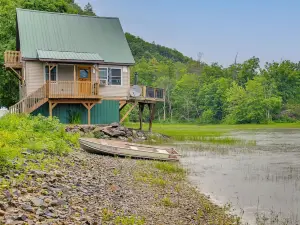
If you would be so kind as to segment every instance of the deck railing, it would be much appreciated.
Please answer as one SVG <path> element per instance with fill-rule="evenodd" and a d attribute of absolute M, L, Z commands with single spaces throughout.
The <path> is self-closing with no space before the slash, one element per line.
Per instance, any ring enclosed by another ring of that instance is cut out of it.
<path fill-rule="evenodd" d="M 164 89 L 158 88 L 156 88 L 144 86 L 145 88 L 145 93 L 144 97 L 148 98 L 163 99 L 164 99 Z"/>
<path fill-rule="evenodd" d="M 141 98 L 147 100 L 163 101 L 165 97 L 165 93 L 164 89 L 160 88 L 155 88 L 146 86 L 142 86 L 142 92 L 140 96 L 135 98 Z"/>
<path fill-rule="evenodd" d="M 17 103 L 9 108 L 10 113 L 29 113 L 33 111 L 39 107 L 41 105 L 47 101 L 46 94 L 46 86 L 44 83 L 44 85 L 26 97 L 21 100 Z"/>
<path fill-rule="evenodd" d="M 99 83 L 97 82 L 85 81 L 50 81 L 52 82 L 47 82 L 47 94 L 48 98 L 99 98 Z"/>
<path fill-rule="evenodd" d="M 4 62 L 6 67 L 11 67 L 20 68 L 22 67 L 21 58 L 21 52 L 19 51 L 5 51 L 4 54 Z"/>

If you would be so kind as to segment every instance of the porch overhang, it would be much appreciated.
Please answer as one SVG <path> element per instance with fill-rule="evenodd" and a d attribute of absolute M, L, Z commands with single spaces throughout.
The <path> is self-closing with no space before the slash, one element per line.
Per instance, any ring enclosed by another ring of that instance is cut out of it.
<path fill-rule="evenodd" d="M 104 61 L 101 56 L 97 53 L 88 53 L 76 52 L 56 51 L 37 50 L 38 58 L 40 61 L 49 62 L 60 62 L 79 63 L 90 63 L 94 64 L 103 63 Z"/>

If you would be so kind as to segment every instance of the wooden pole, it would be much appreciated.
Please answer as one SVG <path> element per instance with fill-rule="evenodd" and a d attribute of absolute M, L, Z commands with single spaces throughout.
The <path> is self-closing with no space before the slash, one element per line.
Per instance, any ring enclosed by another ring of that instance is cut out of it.
<path fill-rule="evenodd" d="M 148 104 L 150 113 L 149 124 L 149 132 L 152 132 L 152 121 L 154 120 L 155 110 L 155 103 L 152 103 Z"/>
<path fill-rule="evenodd" d="M 49 117 L 52 117 L 52 103 L 53 102 L 49 101 Z"/>
<path fill-rule="evenodd" d="M 91 123 L 91 116 L 90 112 L 93 107 L 96 103 L 82 103 L 86 108 L 88 111 L 88 125 L 92 124 Z"/>
<path fill-rule="evenodd" d="M 140 128 L 138 129 L 142 130 L 143 116 L 144 107 L 144 103 L 141 103 L 140 101 L 139 106 L 139 114 Z"/>

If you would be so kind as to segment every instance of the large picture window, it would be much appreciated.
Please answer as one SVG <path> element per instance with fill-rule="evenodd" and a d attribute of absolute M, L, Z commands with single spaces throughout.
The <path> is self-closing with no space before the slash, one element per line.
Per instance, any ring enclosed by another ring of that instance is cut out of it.
<path fill-rule="evenodd" d="M 57 66 L 55 66 L 51 69 L 51 73 L 50 75 L 51 81 L 57 81 Z M 48 81 L 49 81 L 49 66 L 47 65 L 45 65 L 45 80 Z"/>

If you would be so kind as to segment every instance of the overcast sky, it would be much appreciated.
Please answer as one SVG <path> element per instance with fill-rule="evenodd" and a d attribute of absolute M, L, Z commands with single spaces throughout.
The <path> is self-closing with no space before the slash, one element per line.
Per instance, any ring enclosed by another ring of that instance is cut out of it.
<path fill-rule="evenodd" d="M 106 16 L 119 17 L 124 30 L 125 31 L 141 37 L 145 40 L 150 42 L 154 41 L 159 44 L 176 49 L 188 56 L 196 58 L 198 52 L 203 52 L 203 60 L 208 63 L 217 62 L 225 66 L 233 63 L 236 53 L 238 52 L 238 61 L 241 62 L 253 56 L 260 57 L 262 65 L 267 61 L 279 61 L 283 59 L 289 59 L 293 61 L 299 61 L 300 51 L 300 1 L 292 0 L 250 0 L 246 1 L 242 0 L 184 0 L 77 0 L 76 2 L 83 6 L 88 2 L 92 3 L 95 13 L 99 16 Z"/>

